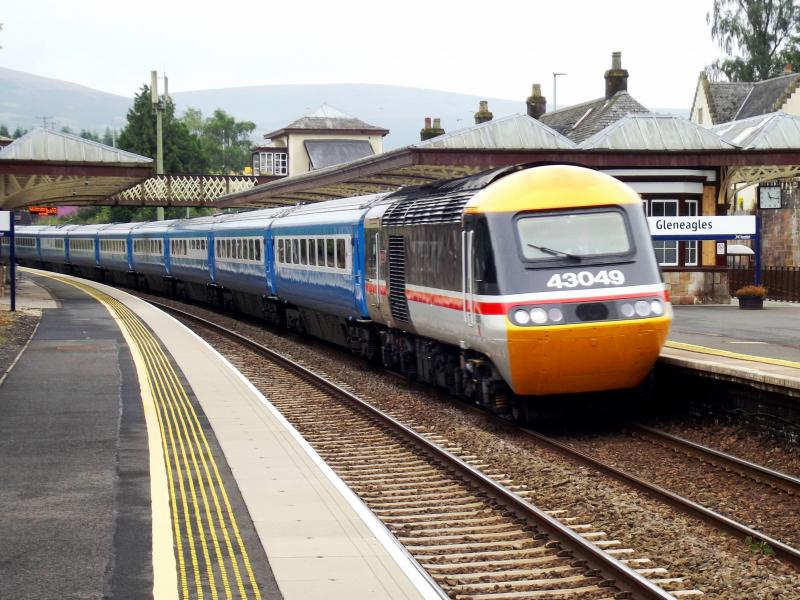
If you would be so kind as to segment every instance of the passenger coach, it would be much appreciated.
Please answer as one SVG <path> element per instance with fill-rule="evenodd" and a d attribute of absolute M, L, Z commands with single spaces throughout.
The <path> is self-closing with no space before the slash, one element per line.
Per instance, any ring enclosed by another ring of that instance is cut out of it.
<path fill-rule="evenodd" d="M 110 272 L 113 279 L 126 278 L 136 285 L 233 308 L 263 318 L 279 326 L 323 338 L 412 377 L 469 398 L 499 413 L 511 412 L 522 419 L 542 396 L 634 388 L 643 381 L 655 362 L 668 333 L 672 310 L 661 278 L 639 196 L 615 178 L 571 165 L 502 169 L 387 194 L 342 199 L 293 207 L 158 223 L 60 228 L 20 228 L 19 238 L 32 245 L 20 254 L 20 261 L 80 272 L 83 276 Z"/>

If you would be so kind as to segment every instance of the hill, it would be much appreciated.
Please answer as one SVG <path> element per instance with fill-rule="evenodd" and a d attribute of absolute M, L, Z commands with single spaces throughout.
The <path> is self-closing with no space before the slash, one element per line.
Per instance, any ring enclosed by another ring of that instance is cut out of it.
<path fill-rule="evenodd" d="M 310 84 L 306 85 L 272 85 L 178 92 L 172 94 L 179 115 L 188 107 L 198 108 L 207 116 L 220 107 L 239 120 L 251 120 L 257 125 L 253 140 L 261 140 L 263 134 L 286 125 L 324 102 L 374 125 L 389 129 L 391 133 L 386 137 L 384 147 L 388 149 L 416 142 L 425 116 L 440 117 L 446 132 L 471 125 L 480 99 L 486 99 L 495 118 L 525 111 L 526 90 L 522 90 L 518 100 L 488 98 L 426 89 L 386 85 L 358 84 Z M 41 124 L 41 116 L 47 116 L 58 127 L 66 125 L 76 132 L 83 128 L 102 133 L 106 127 L 121 129 L 125 124 L 125 117 L 133 99 L 96 90 L 83 86 L 0 67 L 0 121 L 12 130 L 19 125 L 26 128 Z M 688 110 L 653 109 L 659 112 L 671 112 L 687 116 Z"/>

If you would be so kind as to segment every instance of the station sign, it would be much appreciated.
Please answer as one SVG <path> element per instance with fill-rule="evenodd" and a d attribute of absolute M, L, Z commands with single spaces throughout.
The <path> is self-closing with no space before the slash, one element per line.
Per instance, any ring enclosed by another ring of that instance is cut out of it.
<path fill-rule="evenodd" d="M 6 233 L 11 231 L 11 223 L 12 215 L 11 211 L 0 211 L 0 233 Z"/>
<path fill-rule="evenodd" d="M 741 215 L 739 216 L 706 216 L 668 217 L 648 217 L 648 224 L 652 238 L 662 240 L 711 240 L 734 239 L 750 239 L 757 235 L 757 224 L 755 215 Z"/>
<path fill-rule="evenodd" d="M 28 208 L 28 212 L 31 214 L 35 214 L 39 216 L 56 216 L 58 211 L 57 207 L 33 206 Z"/>

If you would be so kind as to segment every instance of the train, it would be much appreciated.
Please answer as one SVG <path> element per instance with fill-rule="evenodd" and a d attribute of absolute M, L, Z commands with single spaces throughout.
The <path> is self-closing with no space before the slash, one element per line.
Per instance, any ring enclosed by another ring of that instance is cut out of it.
<path fill-rule="evenodd" d="M 169 221 L 105 225 L 29 226 L 16 229 L 15 253 L 20 263 L 228 308 L 266 320 L 277 327 L 327 340 L 415 380 L 428 383 L 502 414 L 523 420 L 548 397 L 637 388 L 649 375 L 668 334 L 673 313 L 654 253 L 640 197 L 631 188 L 603 173 L 569 164 L 500 168 L 460 178 L 382 193 L 292 206 Z"/>

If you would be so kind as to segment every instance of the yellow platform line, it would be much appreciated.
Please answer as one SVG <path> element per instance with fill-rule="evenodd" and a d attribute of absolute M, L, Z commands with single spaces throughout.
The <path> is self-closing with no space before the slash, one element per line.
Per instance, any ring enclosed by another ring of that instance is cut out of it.
<path fill-rule="evenodd" d="M 199 507 L 202 501 L 226 597 L 232 596 L 212 513 L 216 516 L 234 572 L 237 588 L 242 598 L 248 597 L 228 530 L 229 524 L 255 598 L 260 600 L 261 596 L 221 475 L 195 410 L 161 345 L 133 312 L 121 302 L 90 286 L 66 278 L 47 274 L 54 278 L 83 290 L 103 304 L 135 343 L 138 352 L 144 359 L 148 388 L 157 400 L 156 409 L 167 471 L 174 532 L 180 568 L 180 585 L 184 598 L 188 598 L 188 582 L 184 560 L 179 513 L 183 514 L 198 597 L 202 598 L 199 562 L 194 542 L 192 523 L 192 511 L 200 540 L 212 598 L 217 598 L 216 585 Z M 189 501 L 181 474 L 181 465 L 189 484 L 194 512 L 189 509 Z M 212 511 L 203 482 L 208 484 L 214 506 Z M 195 490 L 192 472 L 198 477 L 200 500 Z M 178 494 L 180 498 L 182 512 L 178 508 Z M 175 489 L 176 478 L 180 495 Z"/>
<path fill-rule="evenodd" d="M 671 341 L 666 341 L 665 347 L 711 355 L 742 360 L 767 364 L 777 366 L 783 366 L 793 368 L 800 369 L 800 362 L 739 353 L 713 348 L 686 343 Z"/>
<path fill-rule="evenodd" d="M 234 575 L 241 595 L 246 598 L 246 591 L 239 571 L 235 553 L 227 529 L 223 512 L 219 502 L 221 496 L 238 546 L 240 550 L 240 555 L 249 579 L 255 597 L 260 599 L 260 594 L 245 547 L 238 528 L 229 499 L 211 450 L 196 413 L 175 372 L 160 346 L 156 343 L 155 350 L 161 353 L 168 373 L 174 384 L 174 389 L 180 394 L 180 405 L 184 414 L 190 421 L 189 425 L 195 440 L 198 445 L 202 444 L 206 451 L 199 453 L 208 480 L 212 483 L 212 476 L 208 469 L 209 462 L 220 491 L 219 497 L 214 484 L 209 485 L 223 534 L 230 559 L 234 569 Z M 207 455 L 209 460 L 204 460 Z"/>

